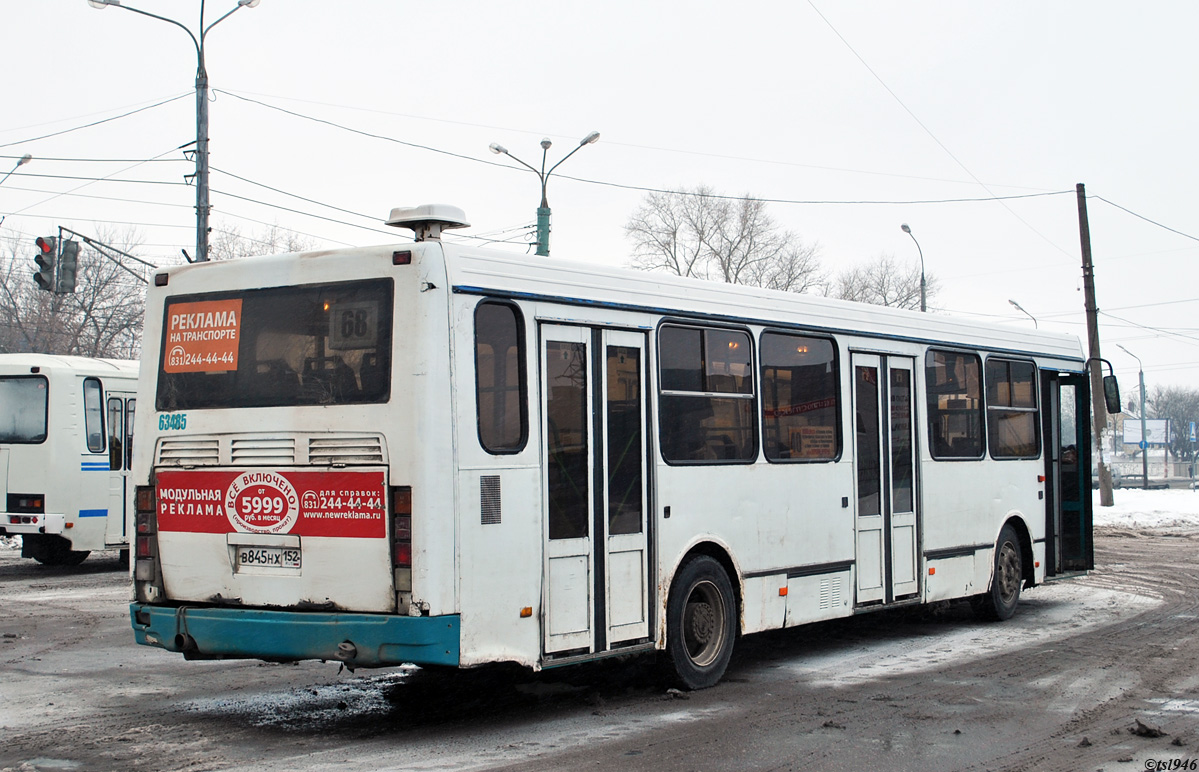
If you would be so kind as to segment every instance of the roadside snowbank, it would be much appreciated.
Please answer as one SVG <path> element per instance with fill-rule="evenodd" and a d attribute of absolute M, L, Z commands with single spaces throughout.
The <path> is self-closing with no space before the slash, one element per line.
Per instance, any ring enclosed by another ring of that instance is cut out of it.
<path fill-rule="evenodd" d="M 1113 491 L 1114 507 L 1101 507 L 1099 491 L 1093 491 L 1094 524 L 1097 528 L 1110 527 L 1161 529 L 1199 527 L 1199 491 L 1170 489 L 1166 490 L 1145 490 L 1120 488 Z"/>

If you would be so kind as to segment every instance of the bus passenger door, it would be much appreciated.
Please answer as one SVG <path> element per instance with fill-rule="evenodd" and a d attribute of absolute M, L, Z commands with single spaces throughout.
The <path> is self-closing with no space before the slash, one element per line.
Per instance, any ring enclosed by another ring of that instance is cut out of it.
<path fill-rule="evenodd" d="M 646 519 L 644 336 L 634 333 L 545 324 L 541 329 L 541 403 L 545 458 L 545 543 L 543 637 L 546 654 L 602 652 L 619 642 L 644 638 L 648 635 L 648 569 Z"/>
<path fill-rule="evenodd" d="M 1046 574 L 1050 576 L 1072 571 L 1093 569 L 1092 519 L 1090 490 L 1091 448 L 1087 430 L 1090 413 L 1089 385 L 1085 376 L 1053 375 L 1043 372 L 1043 404 L 1048 408 L 1045 412 L 1046 476 L 1048 481 L 1047 512 Z"/>
<path fill-rule="evenodd" d="M 128 480 L 132 456 L 132 435 L 134 412 L 136 400 L 130 393 L 109 392 L 107 403 L 107 417 L 109 460 L 109 495 L 105 539 L 108 544 L 124 543 L 128 541 L 126 518 L 131 511 L 131 488 Z"/>
<path fill-rule="evenodd" d="M 917 509 L 916 467 L 914 433 L 914 367 L 912 358 L 871 355 L 855 353 L 852 357 L 854 384 L 855 445 L 854 452 L 857 490 L 855 520 L 857 583 L 857 605 L 887 603 L 914 595 L 919 591 L 918 566 L 919 533 Z"/>
<path fill-rule="evenodd" d="M 645 338 L 643 334 L 605 330 L 602 334 L 603 354 L 603 409 L 604 511 L 596 524 L 606 526 L 605 553 L 602 566 L 607 599 L 606 618 L 608 645 L 645 638 L 649 635 L 649 568 L 647 530 L 646 455 Z"/>

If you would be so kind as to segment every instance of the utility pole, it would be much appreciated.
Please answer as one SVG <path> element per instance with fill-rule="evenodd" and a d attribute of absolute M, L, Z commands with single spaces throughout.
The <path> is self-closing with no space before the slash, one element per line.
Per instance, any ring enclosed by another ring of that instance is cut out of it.
<path fill-rule="evenodd" d="M 1092 449 L 1096 454 L 1101 506 L 1114 506 L 1111 475 L 1103 455 L 1102 436 L 1107 424 L 1107 414 L 1102 383 L 1101 357 L 1097 318 L 1097 308 L 1094 284 L 1094 274 L 1084 185 L 1080 182 L 1076 186 L 1081 246 L 1084 296 L 1087 323 L 1093 423 L 1093 438 Z"/>
<path fill-rule="evenodd" d="M 129 6 L 121 4 L 121 0 L 88 0 L 90 6 L 99 9 L 114 6 L 148 17 L 167 22 L 184 30 L 192 40 L 197 54 L 197 66 L 195 83 L 196 93 L 196 125 L 195 158 L 196 169 L 194 179 L 197 188 L 196 199 L 197 229 L 195 262 L 205 262 L 209 260 L 209 217 L 211 209 L 209 191 L 208 122 L 209 83 L 205 62 L 204 44 L 206 36 L 212 28 L 241 8 L 257 6 L 261 0 L 237 0 L 237 5 L 206 27 L 204 25 L 204 3 L 200 2 L 199 35 L 194 34 L 189 27 L 175 20 Z"/>

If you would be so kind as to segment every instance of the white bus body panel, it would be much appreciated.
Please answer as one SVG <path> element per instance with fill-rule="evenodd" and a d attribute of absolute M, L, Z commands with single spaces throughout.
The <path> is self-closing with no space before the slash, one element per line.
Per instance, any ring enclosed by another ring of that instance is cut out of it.
<path fill-rule="evenodd" d="M 36 494 L 44 498 L 44 514 L 21 513 L 31 522 L 13 523 L 7 514 L 0 519 L 0 526 L 10 535 L 59 535 L 68 541 L 72 551 L 82 552 L 127 546 L 126 512 L 130 507 L 132 490 L 125 487 L 125 455 L 118 449 L 115 470 L 109 452 L 114 441 L 106 412 L 109 396 L 132 400 L 138 375 L 138 362 L 38 354 L 4 354 L 0 356 L 0 377 L 31 377 L 44 379 L 48 390 L 45 440 L 37 443 L 0 443 L 0 479 L 3 483 L 1 504 L 7 500 L 9 494 Z M 98 381 L 100 417 L 93 414 L 93 433 L 90 439 L 84 415 L 83 388 L 86 380 Z M 117 427 L 119 441 L 125 427 Z"/>
<path fill-rule="evenodd" d="M 218 266 L 194 265 L 170 270 L 168 291 L 152 291 L 146 319 L 146 363 L 138 389 L 142 397 L 135 465 L 140 485 L 159 473 L 187 466 L 165 460 L 164 443 L 213 438 L 220 444 L 244 437 L 375 432 L 382 438 L 384 486 L 412 488 L 412 590 L 408 614 L 460 616 L 460 665 L 504 660 L 540 667 L 553 658 L 547 650 L 548 588 L 541 365 L 544 328 L 634 331 L 644 339 L 650 477 L 648 521 L 648 642 L 665 644 L 665 608 L 671 581 L 687 554 L 699 544 L 713 545 L 728 555 L 734 588 L 740 593 L 741 631 L 746 633 L 854 614 L 860 561 L 855 516 L 851 351 L 911 360 L 917 489 L 915 550 L 916 601 L 981 594 L 990 580 L 993 546 L 1004 521 L 1017 517 L 1029 532 L 1038 560 L 1044 553 L 1045 510 L 1036 483 L 1043 460 L 931 462 L 923 399 L 924 354 L 933 339 L 938 346 L 1026 353 L 1040 368 L 1079 372 L 1083 358 L 1077 338 L 857 304 L 504 253 L 486 252 L 431 242 L 250 259 Z M 279 286 L 311 285 L 383 277 L 394 280 L 391 397 L 387 404 L 188 411 L 186 432 L 161 432 L 154 404 L 164 302 L 171 297 Z M 816 463 L 767 463 L 760 451 L 754 464 L 668 465 L 658 453 L 657 328 L 668 318 L 725 319 L 756 336 L 774 326 L 801 327 L 806 333 L 835 339 L 839 364 L 842 453 L 836 460 Z M 235 573 L 229 533 L 159 533 L 165 601 L 206 602 L 233 599 L 250 607 L 300 608 L 327 603 L 346 611 L 398 612 L 389 540 L 299 536 L 304 565 L 295 573 Z M 513 453 L 491 454 L 480 446 L 475 392 L 475 309 L 489 296 L 520 308 L 527 378 L 528 438 Z M 575 612 L 594 619 L 599 599 L 585 594 Z M 592 655 L 593 629 L 568 656 Z M 251 467 L 223 457 L 211 468 L 242 472 Z M 636 602 L 607 609 L 621 619 L 636 616 Z M 297 461 L 269 467 L 279 471 L 321 471 Z M 412 251 L 411 265 L 391 265 L 396 249 Z"/>

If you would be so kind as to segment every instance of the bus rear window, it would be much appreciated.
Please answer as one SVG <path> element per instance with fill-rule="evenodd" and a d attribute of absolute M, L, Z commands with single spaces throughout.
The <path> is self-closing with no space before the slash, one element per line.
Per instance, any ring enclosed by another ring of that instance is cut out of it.
<path fill-rule="evenodd" d="M 392 311 L 392 284 L 388 279 L 169 298 L 165 309 L 156 408 L 161 411 L 203 408 L 259 407 L 355 404 L 387 401 L 389 394 Z"/>
<path fill-rule="evenodd" d="M 14 443 L 33 444 L 45 441 L 47 434 L 48 383 L 42 376 L 0 376 L 0 443 Z"/>

